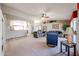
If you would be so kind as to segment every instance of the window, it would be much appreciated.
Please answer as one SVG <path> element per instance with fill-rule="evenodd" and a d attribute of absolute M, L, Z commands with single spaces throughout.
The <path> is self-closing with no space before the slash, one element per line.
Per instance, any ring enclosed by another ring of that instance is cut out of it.
<path fill-rule="evenodd" d="M 10 29 L 13 30 L 26 30 L 27 29 L 27 25 L 26 21 L 16 20 L 11 20 L 10 23 Z"/>

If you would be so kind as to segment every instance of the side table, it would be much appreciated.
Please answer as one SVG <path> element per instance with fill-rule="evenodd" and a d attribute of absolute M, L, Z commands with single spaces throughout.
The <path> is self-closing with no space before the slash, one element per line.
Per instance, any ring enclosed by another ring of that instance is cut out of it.
<path fill-rule="evenodd" d="M 65 50 L 68 54 L 69 57 L 70 55 L 70 48 L 74 48 L 74 56 L 76 56 L 76 43 L 69 43 L 66 41 L 61 41 L 60 44 L 60 52 L 62 52 L 62 45 L 64 45 L 66 47 Z"/>

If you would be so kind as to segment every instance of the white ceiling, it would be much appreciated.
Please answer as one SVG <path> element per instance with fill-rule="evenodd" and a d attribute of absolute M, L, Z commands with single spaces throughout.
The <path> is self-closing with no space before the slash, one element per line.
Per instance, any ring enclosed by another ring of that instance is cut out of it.
<path fill-rule="evenodd" d="M 76 4 L 71 4 L 71 3 L 10 3 L 8 4 L 7 2 L 6 4 L 2 4 L 3 5 L 2 8 L 3 8 L 3 12 L 8 13 L 8 14 L 19 15 L 22 17 L 22 15 L 23 15 L 23 17 L 28 18 L 29 17 L 30 19 L 40 19 L 42 13 L 45 12 L 51 18 L 51 20 L 65 20 L 70 18 L 70 15 L 71 15 L 72 11 L 76 10 Z M 13 12 L 14 10 L 16 10 L 16 12 Z M 6 9 L 8 10 L 6 11 Z M 8 8 L 8 9 L 7 9 Z M 21 14 L 21 15 L 20 15 Z M 24 15 L 23 14 L 24 14 Z"/>

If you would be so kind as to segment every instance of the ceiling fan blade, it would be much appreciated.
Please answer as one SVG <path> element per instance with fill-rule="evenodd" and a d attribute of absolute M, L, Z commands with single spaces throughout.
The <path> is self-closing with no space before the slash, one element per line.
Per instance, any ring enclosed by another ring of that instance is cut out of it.
<path fill-rule="evenodd" d="M 42 17 L 44 17 L 44 13 L 43 12 Z"/>
<path fill-rule="evenodd" d="M 44 13 L 43 12 L 42 17 L 46 17 L 46 14 Z"/>

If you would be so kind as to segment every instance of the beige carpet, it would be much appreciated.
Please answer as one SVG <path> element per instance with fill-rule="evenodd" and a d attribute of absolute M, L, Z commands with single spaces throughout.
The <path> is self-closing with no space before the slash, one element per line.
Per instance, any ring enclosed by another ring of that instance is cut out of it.
<path fill-rule="evenodd" d="M 20 38 L 12 39 L 8 41 L 7 40 L 6 47 L 6 54 L 4 55 L 9 56 L 48 56 L 61 55 L 61 56 L 65 54 L 58 53 L 60 52 L 60 44 L 58 41 L 58 46 L 54 47 L 48 47 L 46 43 L 46 38 L 44 37 L 40 38 L 26 37 L 22 37 Z M 61 40 L 66 40 L 63 38 L 59 38 L 58 40 L 60 41 Z"/>

